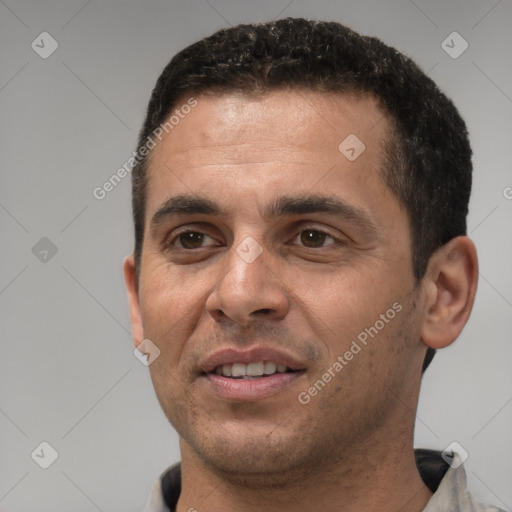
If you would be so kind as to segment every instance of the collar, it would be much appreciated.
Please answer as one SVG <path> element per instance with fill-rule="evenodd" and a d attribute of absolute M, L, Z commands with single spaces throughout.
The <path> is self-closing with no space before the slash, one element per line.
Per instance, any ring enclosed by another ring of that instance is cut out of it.
<path fill-rule="evenodd" d="M 444 512 L 448 510 L 452 512 L 506 512 L 498 508 L 479 504 L 467 490 L 466 477 L 459 455 L 454 453 L 449 465 L 442 456 L 442 452 L 424 449 L 415 449 L 414 453 L 417 467 L 421 477 L 428 488 L 434 493 L 423 512 Z M 181 491 L 181 465 L 178 463 L 165 470 L 153 486 L 144 512 L 175 512 L 177 504 Z"/>

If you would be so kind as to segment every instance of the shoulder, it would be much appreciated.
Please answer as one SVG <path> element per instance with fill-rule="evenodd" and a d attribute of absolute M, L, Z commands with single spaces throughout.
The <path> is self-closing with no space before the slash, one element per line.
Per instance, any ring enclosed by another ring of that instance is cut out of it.
<path fill-rule="evenodd" d="M 444 512 L 448 510 L 452 512 L 507 512 L 495 506 L 479 503 L 468 490 L 466 475 L 460 456 L 456 453 L 447 454 L 430 450 L 416 450 L 415 452 L 418 469 L 425 483 L 434 494 L 422 512 Z"/>
<path fill-rule="evenodd" d="M 181 467 L 179 462 L 167 468 L 154 483 L 151 489 L 149 497 L 143 512 L 174 512 L 178 501 L 181 490 Z"/>

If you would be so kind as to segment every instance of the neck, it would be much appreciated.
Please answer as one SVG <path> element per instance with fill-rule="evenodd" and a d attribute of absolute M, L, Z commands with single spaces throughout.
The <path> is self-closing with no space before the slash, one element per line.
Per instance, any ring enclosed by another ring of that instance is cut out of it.
<path fill-rule="evenodd" d="M 361 510 L 387 512 L 402 510 L 414 512 L 423 510 L 432 494 L 422 481 L 416 467 L 412 445 L 412 438 L 404 439 L 402 434 L 401 442 L 390 446 L 388 441 L 385 451 L 369 439 L 360 443 L 349 456 L 345 455 L 340 460 L 319 466 L 315 465 L 296 472 L 286 478 L 280 474 L 280 483 L 275 485 L 263 485 L 258 475 L 258 482 L 251 485 L 252 476 L 232 478 L 204 465 L 195 455 L 187 444 L 182 440 L 182 491 L 178 505 L 178 512 L 198 511 L 203 512 L 236 512 L 241 511 L 295 512 L 307 510 L 331 510 L 353 512 Z"/>

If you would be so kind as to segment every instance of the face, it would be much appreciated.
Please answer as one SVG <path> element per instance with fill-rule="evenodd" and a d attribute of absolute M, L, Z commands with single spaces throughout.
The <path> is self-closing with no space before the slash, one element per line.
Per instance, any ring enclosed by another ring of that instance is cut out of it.
<path fill-rule="evenodd" d="M 411 240 L 407 213 L 382 180 L 383 152 L 389 124 L 372 98 L 312 92 L 278 91 L 255 97 L 232 94 L 196 97 L 197 105 L 173 127 L 153 151 L 149 171 L 144 239 L 138 287 L 133 289 L 131 311 L 136 343 L 147 337 L 160 349 L 160 355 L 149 367 L 160 405 L 182 438 L 182 452 L 224 472 L 274 474 L 342 456 L 397 422 L 406 414 L 412 389 L 417 390 L 424 350 L 420 344 L 422 294 L 412 275 Z"/>

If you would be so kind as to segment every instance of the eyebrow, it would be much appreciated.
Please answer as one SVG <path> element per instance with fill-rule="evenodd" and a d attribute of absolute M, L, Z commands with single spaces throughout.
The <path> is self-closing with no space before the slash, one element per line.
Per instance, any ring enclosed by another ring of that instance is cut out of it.
<path fill-rule="evenodd" d="M 182 215 L 188 215 L 203 214 L 217 216 L 221 216 L 221 209 L 212 200 L 196 195 L 177 195 L 169 198 L 161 205 L 152 217 L 150 223 L 150 228 L 152 233 L 167 219 L 173 216 Z"/>
<path fill-rule="evenodd" d="M 303 196 L 281 196 L 270 203 L 267 207 L 266 212 L 269 217 L 276 217 L 296 214 L 319 213 L 326 213 L 348 221 L 371 234 L 376 234 L 378 227 L 363 210 L 347 203 L 335 196 L 307 195 Z"/>
<path fill-rule="evenodd" d="M 276 218 L 288 215 L 298 215 L 312 213 L 326 213 L 348 221 L 369 234 L 374 235 L 378 231 L 378 227 L 363 210 L 347 203 L 335 196 L 313 195 L 305 195 L 291 196 L 280 196 L 272 201 L 259 213 L 268 218 Z M 162 204 L 151 218 L 150 227 L 153 233 L 168 218 L 179 215 L 191 215 L 201 214 L 226 217 L 230 213 L 224 211 L 212 200 L 199 195 L 177 195 L 169 198 Z"/>

